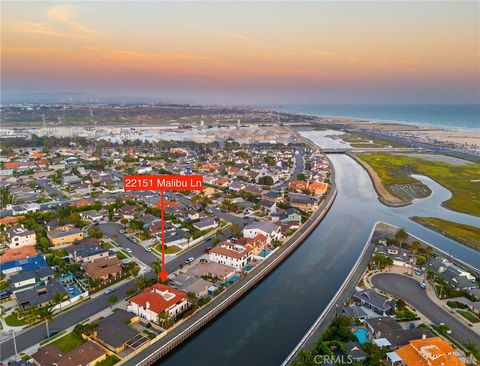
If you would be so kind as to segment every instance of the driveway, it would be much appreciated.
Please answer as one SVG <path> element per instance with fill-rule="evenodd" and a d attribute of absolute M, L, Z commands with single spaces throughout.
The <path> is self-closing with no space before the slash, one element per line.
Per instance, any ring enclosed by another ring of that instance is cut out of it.
<path fill-rule="evenodd" d="M 396 297 L 400 298 L 415 308 L 429 319 L 434 324 L 444 323 L 449 326 L 452 332 L 451 337 L 461 344 L 465 344 L 469 341 L 473 341 L 480 348 L 480 336 L 467 326 L 452 316 L 446 310 L 441 308 L 428 298 L 425 290 L 421 288 L 416 280 L 402 275 L 391 273 L 380 273 L 371 278 L 374 286 L 383 291 L 391 294 Z"/>

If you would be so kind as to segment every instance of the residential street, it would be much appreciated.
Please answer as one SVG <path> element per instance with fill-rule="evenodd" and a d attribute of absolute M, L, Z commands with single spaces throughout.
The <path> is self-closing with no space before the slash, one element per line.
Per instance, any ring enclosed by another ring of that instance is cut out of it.
<path fill-rule="evenodd" d="M 420 287 L 417 281 L 402 275 L 391 273 L 382 273 L 374 276 L 371 280 L 374 286 L 381 290 L 400 298 L 411 305 L 428 318 L 434 324 L 445 323 L 452 331 L 451 337 L 460 343 L 465 345 L 468 341 L 472 341 L 478 346 L 480 346 L 480 335 L 479 335 L 456 319 L 445 310 L 439 307 L 427 297 L 425 290 Z"/>
<path fill-rule="evenodd" d="M 85 302 L 79 305 L 72 310 L 61 314 L 55 317 L 49 328 L 61 331 L 70 327 L 87 319 L 92 318 L 99 312 L 109 306 L 108 297 L 102 293 L 96 297 Z M 119 245 L 125 248 L 131 248 L 133 255 L 146 264 L 151 264 L 153 261 L 159 259 L 154 255 L 144 250 L 142 246 L 133 242 L 127 237 L 119 232 L 122 228 L 122 224 L 111 223 L 99 224 L 100 230 L 106 235 L 110 237 L 114 234 L 118 234 L 114 241 Z M 46 338 L 46 333 L 45 324 L 43 323 L 16 335 L 16 340 L 18 352 L 28 348 L 42 341 Z M 179 255 L 167 263 L 166 268 L 169 273 L 177 269 L 180 264 L 185 264 L 185 260 L 190 257 L 199 258 L 204 252 L 205 248 L 213 246 L 215 235 L 197 246 Z M 14 349 L 13 338 L 0 343 L 0 360 L 4 360 L 10 357 L 15 353 Z M 136 279 L 132 279 L 116 288 L 114 293 L 120 300 L 126 296 L 126 289 L 133 288 Z M 230 236 L 232 233 L 227 230 L 220 234 L 220 238 L 222 241 Z M 150 272 L 147 276 L 152 276 Z"/>

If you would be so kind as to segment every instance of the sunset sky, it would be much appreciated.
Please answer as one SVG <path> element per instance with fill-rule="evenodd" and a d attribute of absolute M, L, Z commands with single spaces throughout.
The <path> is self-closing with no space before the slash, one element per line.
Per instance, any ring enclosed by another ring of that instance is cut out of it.
<path fill-rule="evenodd" d="M 249 103 L 471 103 L 480 100 L 479 2 L 444 1 L 352 2 L 247 2 L 170 3 L 166 2 L 2 2 L 1 23 L 2 38 L 1 95 L 24 93 L 80 92 L 100 95 L 139 96 L 171 101 L 242 104 Z"/>

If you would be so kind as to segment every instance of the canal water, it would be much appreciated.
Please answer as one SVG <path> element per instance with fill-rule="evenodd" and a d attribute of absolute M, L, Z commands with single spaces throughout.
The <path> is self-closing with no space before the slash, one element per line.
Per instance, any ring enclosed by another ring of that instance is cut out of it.
<path fill-rule="evenodd" d="M 439 204 L 451 195 L 446 189 L 425 177 L 419 177 L 434 191 L 430 197 L 416 201 L 408 207 L 398 208 L 386 207 L 379 202 L 368 175 L 355 161 L 346 155 L 332 154 L 330 158 L 334 166 L 338 191 L 338 196 L 331 210 L 305 242 L 268 277 L 214 322 L 166 358 L 160 361 L 157 365 L 229 365 L 274 366 L 280 364 L 302 337 L 336 292 L 356 261 L 376 221 L 384 221 L 400 227 L 429 242 L 476 267 L 480 267 L 480 254 L 421 226 L 407 219 L 412 215 L 440 217 L 456 221 L 478 225 L 478 219 L 444 209 Z"/>

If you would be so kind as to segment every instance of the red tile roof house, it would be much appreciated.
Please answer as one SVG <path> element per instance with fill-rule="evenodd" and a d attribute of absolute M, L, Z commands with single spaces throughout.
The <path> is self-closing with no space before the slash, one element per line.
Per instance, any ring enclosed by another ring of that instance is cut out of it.
<path fill-rule="evenodd" d="M 188 309 L 190 305 L 187 299 L 187 294 L 164 284 L 156 284 L 147 288 L 141 293 L 131 298 L 126 310 L 131 312 L 149 321 L 157 323 L 158 321 L 158 314 L 165 312 L 168 313 L 169 318 L 175 317 L 177 315 Z"/>

